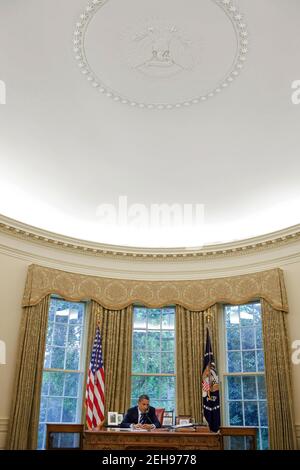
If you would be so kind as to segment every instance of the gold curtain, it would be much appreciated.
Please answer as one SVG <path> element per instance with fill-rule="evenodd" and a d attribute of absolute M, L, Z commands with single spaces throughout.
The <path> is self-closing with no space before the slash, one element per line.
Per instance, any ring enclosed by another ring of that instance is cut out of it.
<path fill-rule="evenodd" d="M 134 304 L 141 304 L 151 308 L 157 308 L 167 305 L 180 305 L 191 311 L 203 311 L 218 303 L 242 304 L 258 298 L 262 298 L 269 302 L 275 310 L 288 311 L 287 300 L 282 270 L 276 269 L 243 275 L 211 279 L 189 280 L 158 281 L 115 279 L 72 273 L 36 265 L 29 266 L 22 306 L 36 305 L 43 297 L 49 294 L 56 294 L 69 301 L 78 301 L 88 299 L 93 300 L 107 309 L 118 310 Z"/>
<path fill-rule="evenodd" d="M 98 322 L 101 334 L 105 379 L 105 412 L 110 411 L 125 412 L 130 405 L 131 383 L 132 343 L 132 331 L 133 315 L 131 306 L 120 310 L 109 310 L 104 308 L 96 302 L 92 301 L 91 306 L 91 316 L 89 324 L 87 358 L 87 368 L 90 361 L 92 347 L 95 335 L 96 328 Z"/>
<path fill-rule="evenodd" d="M 40 404 L 40 400 L 42 377 L 47 327 L 48 313 L 50 296 L 48 295 L 36 305 L 24 308 L 21 323 L 18 357 L 16 368 L 16 376 L 12 404 L 12 409 L 7 441 L 7 449 L 35 449 L 37 445 L 37 438 Z"/>
<path fill-rule="evenodd" d="M 201 387 L 201 379 L 203 363 L 206 335 L 206 326 L 209 326 L 214 357 L 216 363 L 218 354 L 217 347 L 217 304 L 204 311 L 190 311 L 181 306 L 176 306 L 176 370 L 177 380 L 176 391 L 177 415 L 190 415 L 198 422 L 203 422 Z M 209 316 L 209 323 L 206 322 Z"/>
<path fill-rule="evenodd" d="M 269 434 L 270 450 L 287 450 L 296 449 L 296 441 L 293 414 L 293 402 L 291 381 L 290 358 L 289 344 L 286 325 L 285 312 L 281 312 L 274 310 L 270 304 L 262 299 L 262 317 L 265 363 L 265 370 L 268 406 Z"/>

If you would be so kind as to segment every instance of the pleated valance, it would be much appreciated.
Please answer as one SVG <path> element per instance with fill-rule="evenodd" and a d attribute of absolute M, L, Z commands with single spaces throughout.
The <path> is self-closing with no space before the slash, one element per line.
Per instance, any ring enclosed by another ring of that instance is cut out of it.
<path fill-rule="evenodd" d="M 156 308 L 166 305 L 180 305 L 190 310 L 197 311 L 203 311 L 217 303 L 241 304 L 256 299 L 264 299 L 276 310 L 287 312 L 288 308 L 287 299 L 282 270 L 277 268 L 265 271 L 243 275 L 212 279 L 172 281 L 157 281 L 116 279 L 72 273 L 33 264 L 29 266 L 22 306 L 29 306 L 36 305 L 49 294 L 57 294 L 70 301 L 93 300 L 108 309 L 121 309 L 135 303 L 142 304 L 149 307 Z"/>

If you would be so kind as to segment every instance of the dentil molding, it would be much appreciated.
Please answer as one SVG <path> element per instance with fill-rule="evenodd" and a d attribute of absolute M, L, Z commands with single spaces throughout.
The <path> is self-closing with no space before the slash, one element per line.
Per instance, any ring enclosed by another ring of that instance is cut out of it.
<path fill-rule="evenodd" d="M 216 245 L 207 245 L 199 249 L 184 248 L 172 249 L 163 248 L 159 249 L 153 248 L 138 248 L 103 244 L 81 240 L 57 234 L 33 227 L 0 215 L 0 232 L 23 240 L 32 242 L 41 245 L 65 251 L 97 257 L 101 257 L 115 259 L 128 259 L 146 261 L 162 261 L 166 262 L 217 259 L 240 256 L 262 252 L 294 243 L 300 241 L 300 225 L 298 225 L 262 236 L 235 242 Z"/>

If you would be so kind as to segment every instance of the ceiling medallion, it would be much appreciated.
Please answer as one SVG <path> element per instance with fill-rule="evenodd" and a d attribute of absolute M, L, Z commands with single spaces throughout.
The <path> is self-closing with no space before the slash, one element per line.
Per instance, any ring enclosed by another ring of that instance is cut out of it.
<path fill-rule="evenodd" d="M 127 0 L 121 4 L 126 7 L 120 16 L 120 3 L 113 0 L 90 0 L 84 11 L 81 13 L 74 32 L 73 47 L 75 58 L 82 73 L 97 91 L 116 101 L 135 107 L 154 109 L 168 109 L 184 107 L 199 103 L 217 95 L 231 84 L 240 74 L 245 62 L 248 49 L 248 33 L 244 18 L 231 0 L 190 0 L 189 8 L 184 9 L 180 0 L 165 0 L 163 4 L 158 0 L 150 2 L 141 0 Z M 220 41 L 215 41 L 216 35 Z"/>

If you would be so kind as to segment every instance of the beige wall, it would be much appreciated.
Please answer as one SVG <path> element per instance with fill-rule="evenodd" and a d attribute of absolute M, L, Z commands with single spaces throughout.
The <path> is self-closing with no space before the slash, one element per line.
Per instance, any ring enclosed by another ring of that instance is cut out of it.
<path fill-rule="evenodd" d="M 4 444 L 10 410 L 14 373 L 16 361 L 16 354 L 18 343 L 18 337 L 21 313 L 21 302 L 28 263 L 0 253 L 0 339 L 5 342 L 6 348 L 6 365 L 0 365 L 0 387 L 1 391 L 0 396 L 0 448 L 3 448 Z"/>
<path fill-rule="evenodd" d="M 290 342 L 291 346 L 294 340 L 300 340 L 300 262 L 281 267 L 284 269 L 289 306 L 289 313 L 287 317 L 288 321 L 288 327 Z M 294 395 L 294 404 L 295 420 L 298 443 L 298 447 L 300 450 L 300 365 L 292 364 L 292 375 Z"/>
<path fill-rule="evenodd" d="M 50 248 L 9 236 L 0 233 L 0 339 L 6 343 L 6 365 L 0 365 L 0 448 L 4 447 L 5 438 L 10 412 L 10 408 L 16 360 L 21 312 L 21 302 L 28 265 L 34 263 L 65 270 L 103 276 L 130 278 L 175 279 L 218 277 L 257 271 L 274 267 L 280 267 L 284 270 L 290 310 L 288 317 L 288 326 L 291 343 L 296 339 L 300 340 L 300 242 L 275 249 L 271 249 L 247 255 L 243 255 L 215 260 L 201 260 L 167 263 L 153 261 L 149 262 L 121 261 L 72 253 L 54 248 Z M 300 365 L 292 365 L 292 373 L 294 393 L 294 400 L 295 422 L 300 447 Z"/>

